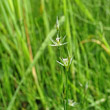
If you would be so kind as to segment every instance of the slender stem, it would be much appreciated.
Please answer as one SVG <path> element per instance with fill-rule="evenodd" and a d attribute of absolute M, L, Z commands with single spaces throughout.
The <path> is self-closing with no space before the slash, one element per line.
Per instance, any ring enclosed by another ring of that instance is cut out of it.
<path fill-rule="evenodd" d="M 66 96 L 66 100 L 64 102 L 64 110 L 68 110 L 68 70 L 66 70 L 66 77 L 65 88 Z"/>
<path fill-rule="evenodd" d="M 66 72 L 66 110 L 68 110 L 68 69 Z"/>

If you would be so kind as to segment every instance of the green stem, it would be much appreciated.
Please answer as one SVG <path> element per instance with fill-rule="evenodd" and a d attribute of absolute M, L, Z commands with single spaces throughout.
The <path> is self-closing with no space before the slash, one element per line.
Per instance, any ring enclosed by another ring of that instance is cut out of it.
<path fill-rule="evenodd" d="M 68 70 L 66 70 L 66 80 L 65 87 L 66 95 L 66 99 L 64 107 L 64 110 L 68 110 Z"/>

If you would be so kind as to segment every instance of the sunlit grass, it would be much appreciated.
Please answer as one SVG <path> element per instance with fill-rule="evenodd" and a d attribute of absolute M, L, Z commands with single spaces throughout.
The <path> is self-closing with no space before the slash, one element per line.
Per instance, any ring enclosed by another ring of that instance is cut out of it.
<path fill-rule="evenodd" d="M 105 0 L 64 0 L 0 0 L 0 110 L 63 110 L 65 105 L 64 101 L 67 100 L 67 110 L 109 110 L 110 108 L 110 54 L 110 13 L 110 2 Z M 72 57 L 72 61 L 68 71 L 64 68 L 65 64 L 64 59 L 67 60 L 67 56 L 68 58 Z M 57 16 L 59 18 L 59 22 L 60 34 L 56 28 L 56 20 Z"/>

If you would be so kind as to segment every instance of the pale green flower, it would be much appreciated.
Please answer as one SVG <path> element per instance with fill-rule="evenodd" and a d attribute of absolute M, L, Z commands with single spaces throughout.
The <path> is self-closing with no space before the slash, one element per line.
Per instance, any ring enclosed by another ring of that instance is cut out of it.
<path fill-rule="evenodd" d="M 74 107 L 77 103 L 70 99 L 68 99 L 68 105 Z"/>
<path fill-rule="evenodd" d="M 61 38 L 57 36 L 55 42 L 51 37 L 50 41 L 51 40 L 53 44 L 49 45 L 52 46 L 61 46 L 67 44 L 69 42 L 63 42 L 66 36 L 64 36 L 61 40 Z"/>
<path fill-rule="evenodd" d="M 61 61 L 58 61 L 56 62 L 63 66 L 67 68 L 68 69 L 72 61 L 72 58 L 70 57 L 66 58 L 60 58 Z"/>

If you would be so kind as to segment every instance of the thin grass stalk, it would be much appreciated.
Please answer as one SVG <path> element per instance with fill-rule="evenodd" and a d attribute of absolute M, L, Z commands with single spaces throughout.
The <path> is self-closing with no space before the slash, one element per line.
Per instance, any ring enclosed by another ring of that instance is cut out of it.
<path fill-rule="evenodd" d="M 26 22 L 25 13 L 25 9 L 23 8 L 24 24 L 25 32 L 26 34 L 27 42 L 29 50 L 29 54 L 31 63 L 33 62 L 33 55 L 31 46 L 30 39 L 28 31 L 28 28 Z M 42 100 L 41 100 L 45 108 L 45 101 L 44 96 L 40 87 L 38 80 L 37 74 L 35 68 L 35 66 L 33 66 L 32 69 L 32 73 L 35 83 L 37 87 L 38 92 Z"/>
<path fill-rule="evenodd" d="M 25 16 L 25 9 L 23 7 L 23 12 L 24 20 L 24 24 L 25 32 L 27 40 L 28 47 L 29 51 L 30 61 L 33 62 L 33 55 L 31 46 L 30 39 L 28 31 L 28 29 Z M 34 79 L 38 86 L 38 80 L 35 68 L 35 66 L 32 67 L 32 71 L 33 77 Z"/>
<path fill-rule="evenodd" d="M 66 70 L 66 81 L 65 85 L 66 93 L 66 98 L 65 109 L 63 110 L 68 110 L 68 70 Z"/>
<path fill-rule="evenodd" d="M 19 84 L 10 102 L 7 108 L 7 110 L 12 110 L 12 107 L 17 96 L 17 95 L 19 92 L 21 88 L 21 87 L 25 80 L 27 76 L 28 74 L 29 76 L 30 71 L 31 73 L 32 68 L 38 60 L 41 55 L 44 51 L 44 50 L 48 44 L 50 40 L 50 38 L 54 36 L 56 32 L 56 29 L 52 29 L 49 34 L 48 34 L 46 38 L 39 49 L 39 50 L 36 54 L 33 60 L 33 61 L 29 66 L 26 71 L 24 75 L 19 83 Z M 61 17 L 60 21 L 61 25 L 63 23 L 65 19 L 64 17 L 65 16 Z M 44 103 L 45 101 L 45 100 L 43 96 L 40 98 L 42 98 L 41 102 L 43 100 Z"/>

